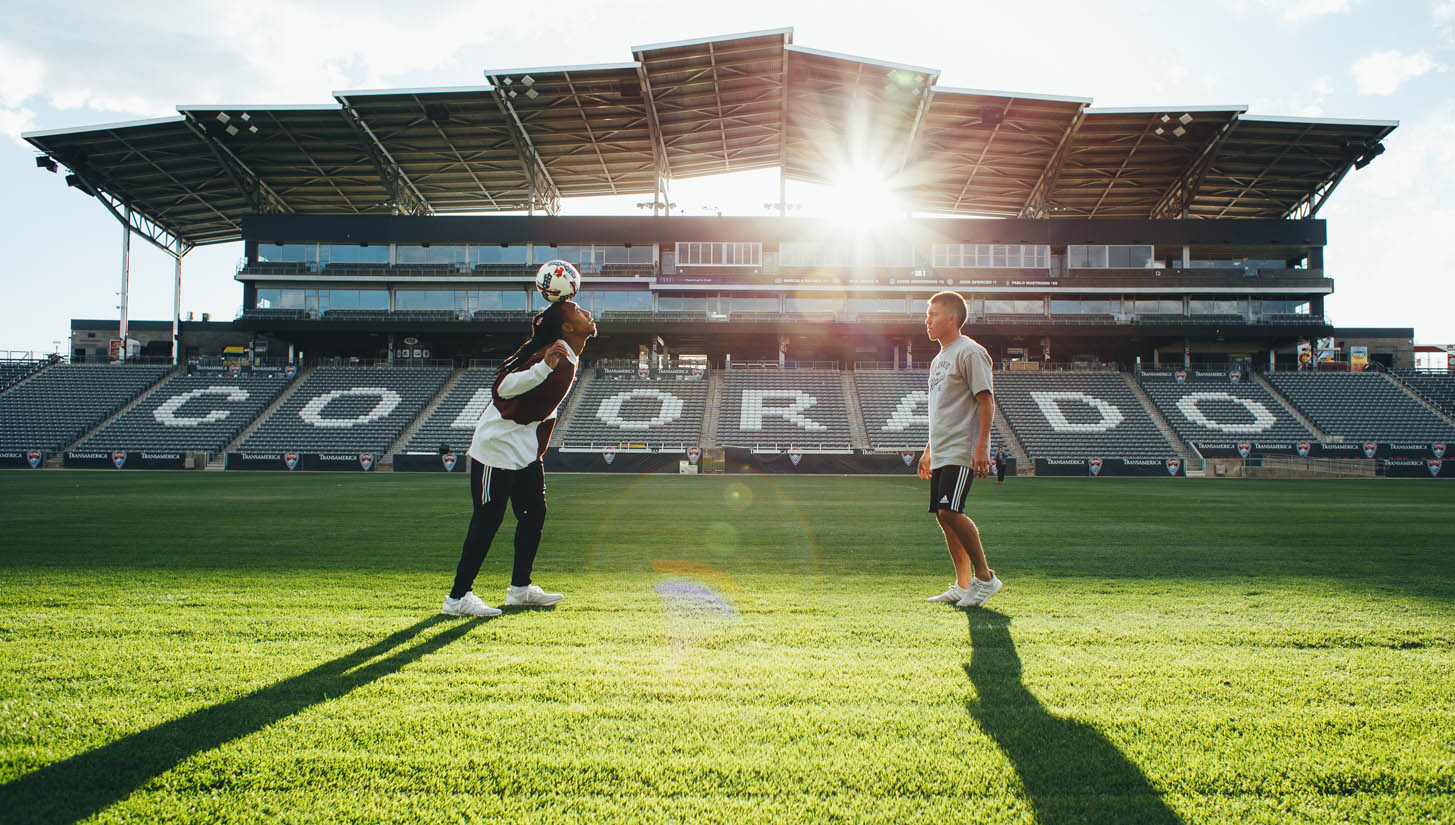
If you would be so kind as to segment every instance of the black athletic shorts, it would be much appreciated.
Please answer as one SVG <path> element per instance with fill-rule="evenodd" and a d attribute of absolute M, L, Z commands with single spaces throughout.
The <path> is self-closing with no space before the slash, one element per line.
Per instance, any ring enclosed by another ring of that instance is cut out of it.
<path fill-rule="evenodd" d="M 932 470 L 929 513 L 934 513 L 940 510 L 949 510 L 963 514 L 967 496 L 975 475 L 970 467 L 958 465 L 946 465 Z"/>

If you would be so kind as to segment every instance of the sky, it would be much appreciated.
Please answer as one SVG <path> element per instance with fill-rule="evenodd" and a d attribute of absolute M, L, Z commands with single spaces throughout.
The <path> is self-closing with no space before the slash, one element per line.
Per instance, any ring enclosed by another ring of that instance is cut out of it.
<path fill-rule="evenodd" d="M 1249 115 L 1400 121 L 1380 158 L 1347 176 L 1317 216 L 1329 222 L 1324 271 L 1336 284 L 1325 313 L 1338 326 L 1414 327 L 1416 344 L 1455 344 L 1455 244 L 1448 243 L 1455 220 L 1455 0 L 1240 0 L 1146 3 L 1126 0 L 994 3 L 809 2 L 749 0 L 724 3 L 595 0 L 530 3 L 251 0 L 117 3 L 82 0 L 61 4 L 11 0 L 0 28 L 0 230 L 7 265 L 0 272 L 0 354 L 64 350 L 71 318 L 117 318 L 123 230 L 99 202 L 65 186 L 63 177 L 38 169 L 22 133 L 173 115 L 180 105 L 334 104 L 334 90 L 484 85 L 483 70 L 630 61 L 632 46 L 791 27 L 795 45 L 939 70 L 941 86 L 1091 98 L 1093 107 L 1246 105 Z M 240 310 L 241 285 L 232 278 L 243 251 L 240 243 L 197 248 L 184 258 L 183 310 L 229 320 Z M 777 200 L 777 171 L 672 183 L 672 198 L 685 214 L 765 214 L 763 203 Z M 173 259 L 132 238 L 130 318 L 168 320 L 172 307 Z M 563 214 L 643 214 L 626 200 L 563 201 Z M 790 184 L 787 198 L 811 215 L 833 202 L 821 189 Z"/>

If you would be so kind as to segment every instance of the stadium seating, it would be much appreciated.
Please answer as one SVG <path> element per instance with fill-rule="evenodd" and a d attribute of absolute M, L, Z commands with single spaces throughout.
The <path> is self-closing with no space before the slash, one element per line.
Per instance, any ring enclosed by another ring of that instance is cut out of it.
<path fill-rule="evenodd" d="M 441 402 L 410 438 L 405 447 L 405 452 L 436 453 L 441 445 L 447 445 L 453 453 L 463 453 L 468 450 L 477 420 L 491 400 L 491 388 L 496 372 L 496 368 L 473 368 L 465 371 Z"/>
<path fill-rule="evenodd" d="M 1388 376 L 1378 373 L 1344 373 L 1284 372 L 1268 375 L 1270 382 L 1325 434 L 1341 436 L 1349 440 L 1383 442 L 1443 442 L 1455 439 L 1455 428 L 1412 398 Z"/>
<path fill-rule="evenodd" d="M 806 369 L 798 370 L 736 368 L 727 370 L 724 379 L 724 397 L 718 423 L 718 441 L 724 446 L 785 450 L 796 447 L 804 453 L 819 450 L 848 450 L 852 443 L 839 370 Z"/>
<path fill-rule="evenodd" d="M 1410 370 L 1398 370 L 1393 372 L 1401 381 L 1430 403 L 1450 415 L 1455 416 L 1455 373 L 1433 373 Z"/>
<path fill-rule="evenodd" d="M 1178 455 L 1119 372 L 1003 372 L 995 376 L 997 398 L 1003 412 L 1030 458 L 1164 458 Z"/>
<path fill-rule="evenodd" d="M 40 370 L 50 363 L 48 359 L 23 359 L 21 360 L 8 360 L 0 361 L 0 393 L 20 381 Z"/>
<path fill-rule="evenodd" d="M 285 401 L 245 441 L 240 449 L 249 452 L 288 450 L 298 452 L 381 452 L 387 450 L 447 381 L 450 371 L 446 368 L 320 367 L 310 374 Z"/>
<path fill-rule="evenodd" d="M 907 370 L 858 370 L 854 375 L 867 435 L 871 447 L 878 450 L 922 450 L 928 439 L 927 393 L 928 369 Z M 992 427 L 992 445 L 1008 444 L 1001 417 L 997 415 Z"/>
<path fill-rule="evenodd" d="M 171 368 L 164 366 L 134 366 L 114 364 L 78 365 L 65 364 L 51 367 L 24 384 L 16 387 L 0 396 L 0 449 L 36 449 L 50 452 L 66 447 L 166 375 Z"/>
<path fill-rule="evenodd" d="M 1143 377 L 1140 381 L 1142 387 L 1179 436 L 1190 443 L 1212 443 L 1234 441 L 1253 441 L 1295 444 L 1299 442 L 1316 440 L 1315 436 L 1264 387 L 1255 383 L 1232 383 L 1225 377 L 1221 379 L 1191 378 L 1179 385 L 1172 377 Z"/>
<path fill-rule="evenodd" d="M 609 376 L 595 379 L 584 390 L 584 394 L 565 427 L 562 446 L 566 448 L 584 448 L 624 444 L 643 444 L 652 449 L 681 449 L 702 444 L 702 429 L 705 418 L 708 384 L 705 380 L 660 380 Z"/>
<path fill-rule="evenodd" d="M 82 443 L 78 449 L 87 450 L 202 451 L 217 454 L 266 408 L 290 382 L 279 373 L 255 373 L 235 378 L 226 374 L 218 373 L 207 375 L 178 375 L 163 383 L 144 400 Z"/>

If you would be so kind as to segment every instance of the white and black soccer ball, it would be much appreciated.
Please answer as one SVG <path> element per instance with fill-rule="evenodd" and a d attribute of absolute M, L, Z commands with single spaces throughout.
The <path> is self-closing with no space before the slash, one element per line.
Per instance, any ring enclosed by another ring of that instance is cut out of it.
<path fill-rule="evenodd" d="M 572 299 L 579 290 L 581 277 L 577 269 L 571 263 L 558 259 L 554 259 L 542 264 L 536 273 L 535 282 L 537 288 L 545 299 L 551 303 Z"/>

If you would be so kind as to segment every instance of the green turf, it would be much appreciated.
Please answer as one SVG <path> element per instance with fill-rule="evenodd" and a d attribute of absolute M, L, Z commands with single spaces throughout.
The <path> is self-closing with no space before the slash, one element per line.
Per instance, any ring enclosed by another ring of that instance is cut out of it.
<path fill-rule="evenodd" d="M 14 472 L 0 475 L 0 822 L 566 822 L 1447 823 L 1455 820 L 1455 542 L 1448 484 L 1412 481 L 1027 480 L 975 485 L 970 502 L 1005 588 L 988 609 L 968 613 L 925 602 L 950 576 L 923 482 L 902 478 L 554 476 L 537 582 L 568 594 L 560 607 L 471 621 L 435 617 L 453 570 L 469 504 L 459 476 Z M 476 589 L 498 604 L 510 567 L 509 519 Z"/>

